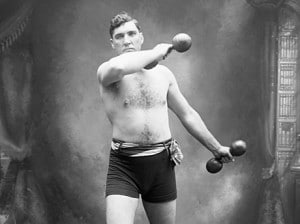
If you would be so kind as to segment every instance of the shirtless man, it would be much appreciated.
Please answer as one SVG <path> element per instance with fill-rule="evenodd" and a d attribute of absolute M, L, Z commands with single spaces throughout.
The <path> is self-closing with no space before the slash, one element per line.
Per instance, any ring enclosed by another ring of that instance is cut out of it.
<path fill-rule="evenodd" d="M 174 224 L 176 213 L 176 185 L 174 171 L 174 165 L 170 160 L 170 150 L 176 143 L 172 138 L 169 126 L 168 107 L 175 113 L 189 133 L 193 136 L 217 157 L 222 158 L 222 162 L 230 162 L 232 158 L 229 148 L 221 145 L 208 130 L 200 116 L 189 104 L 180 91 L 173 73 L 166 66 L 158 65 L 150 69 L 144 68 L 153 61 L 162 61 L 171 51 L 172 44 L 161 43 L 149 50 L 141 50 L 144 38 L 137 21 L 123 11 L 112 19 L 110 30 L 112 48 L 116 51 L 117 55 L 99 66 L 97 74 L 100 85 L 100 90 L 105 110 L 112 125 L 112 145 L 106 188 L 106 219 L 108 224 L 133 224 L 140 194 L 148 218 L 151 224 Z"/>

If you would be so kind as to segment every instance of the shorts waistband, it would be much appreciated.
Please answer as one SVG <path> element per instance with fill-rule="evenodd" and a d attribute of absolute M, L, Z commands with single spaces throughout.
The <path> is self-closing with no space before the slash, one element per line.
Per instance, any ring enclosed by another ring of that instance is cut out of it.
<path fill-rule="evenodd" d="M 166 149 L 171 145 L 172 141 L 174 141 L 173 138 L 168 139 L 168 140 L 156 143 L 147 144 L 143 144 L 128 142 L 113 138 L 111 144 L 111 149 L 117 152 L 121 152 L 124 155 L 132 157 L 147 156 L 154 155 L 159 153 Z"/>

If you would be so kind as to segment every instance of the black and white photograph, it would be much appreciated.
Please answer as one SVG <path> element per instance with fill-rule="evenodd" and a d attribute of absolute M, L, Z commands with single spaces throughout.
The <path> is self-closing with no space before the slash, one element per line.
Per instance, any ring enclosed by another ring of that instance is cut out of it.
<path fill-rule="evenodd" d="M 300 0 L 48 0 L 0 0 L 0 224 L 300 224 Z"/>

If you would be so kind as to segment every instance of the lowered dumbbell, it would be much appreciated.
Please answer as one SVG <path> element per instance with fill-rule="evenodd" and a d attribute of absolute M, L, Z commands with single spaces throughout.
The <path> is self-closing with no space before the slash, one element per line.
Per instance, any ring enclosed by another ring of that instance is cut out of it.
<path fill-rule="evenodd" d="M 245 142 L 241 140 L 237 140 L 232 143 L 230 147 L 230 151 L 231 155 L 236 157 L 238 156 L 242 156 L 246 151 L 246 144 Z M 221 158 L 211 158 L 206 164 L 206 168 L 208 172 L 212 173 L 216 173 L 220 171 L 222 169 L 223 165 Z"/>

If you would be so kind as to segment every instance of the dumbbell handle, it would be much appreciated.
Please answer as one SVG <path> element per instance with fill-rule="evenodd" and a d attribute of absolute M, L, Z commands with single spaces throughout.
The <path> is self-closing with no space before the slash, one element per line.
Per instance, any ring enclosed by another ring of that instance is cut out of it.
<path fill-rule="evenodd" d="M 154 60 L 154 61 L 144 67 L 146 69 L 151 69 L 156 66 L 159 62 L 156 60 Z M 169 48 L 169 52 L 171 52 L 174 48 L 174 46 L 173 46 Z M 165 59 L 165 58 L 166 57 L 162 58 Z"/>

